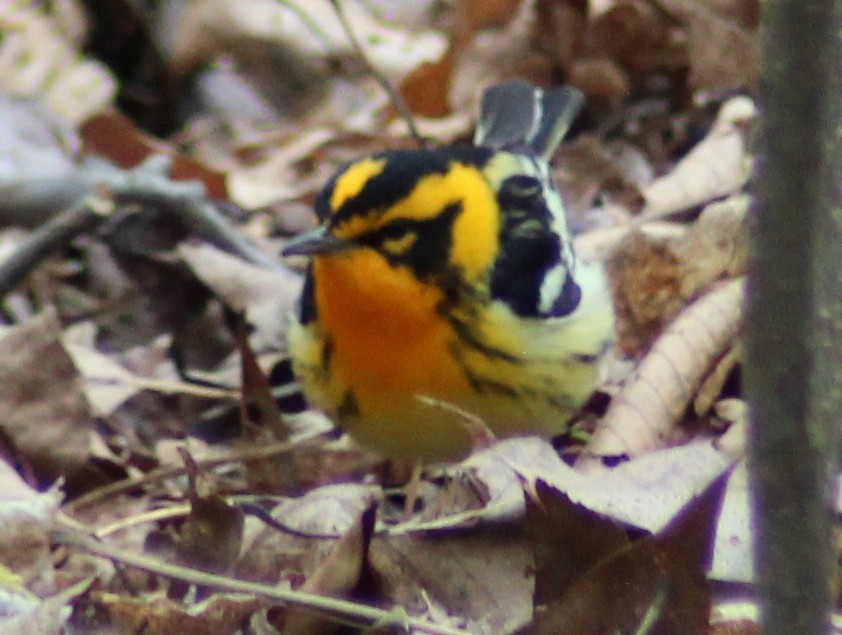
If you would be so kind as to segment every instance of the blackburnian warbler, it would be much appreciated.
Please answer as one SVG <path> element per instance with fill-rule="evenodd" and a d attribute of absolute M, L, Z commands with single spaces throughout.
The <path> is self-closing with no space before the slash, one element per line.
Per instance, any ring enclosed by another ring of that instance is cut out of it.
<path fill-rule="evenodd" d="M 519 80 L 494 86 L 484 94 L 474 145 L 410 151 L 389 151 L 353 162 L 333 177 L 318 197 L 315 207 L 323 225 L 289 242 L 283 254 L 311 256 L 299 312 L 288 334 L 293 368 L 310 403 L 328 414 L 358 441 L 390 457 L 422 462 L 460 458 L 470 450 L 472 436 L 463 413 L 478 416 L 495 435 L 560 434 L 594 388 L 600 360 L 612 336 L 613 312 L 601 267 L 576 259 L 562 201 L 550 178 L 549 160 L 581 106 L 582 94 L 569 87 L 543 91 Z"/>

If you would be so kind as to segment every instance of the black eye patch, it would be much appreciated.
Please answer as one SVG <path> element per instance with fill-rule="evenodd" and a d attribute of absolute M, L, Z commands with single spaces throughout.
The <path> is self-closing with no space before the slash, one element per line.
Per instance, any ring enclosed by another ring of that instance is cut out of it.
<path fill-rule="evenodd" d="M 537 179 L 533 177 L 525 175 L 517 175 L 508 178 L 501 184 L 498 195 L 498 199 L 502 207 L 516 207 L 543 195 L 543 190 L 541 182 Z"/>

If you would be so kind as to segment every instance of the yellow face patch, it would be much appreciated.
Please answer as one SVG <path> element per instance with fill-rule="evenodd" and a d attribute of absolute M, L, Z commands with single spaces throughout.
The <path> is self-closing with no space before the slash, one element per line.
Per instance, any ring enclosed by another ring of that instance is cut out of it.
<path fill-rule="evenodd" d="M 340 208 L 345 202 L 359 194 L 369 180 L 382 172 L 386 166 L 387 161 L 383 159 L 364 159 L 352 165 L 337 178 L 330 200 L 330 208 L 332 212 Z"/>
<path fill-rule="evenodd" d="M 474 165 L 453 161 L 444 173 L 429 173 L 421 176 L 403 198 L 385 210 L 372 210 L 367 213 L 354 215 L 331 229 L 337 238 L 350 241 L 383 228 L 396 221 L 410 220 L 420 222 L 418 232 L 424 233 L 424 221 L 433 220 L 448 209 L 458 205 L 459 211 L 455 218 L 451 235 L 450 264 L 460 270 L 467 280 L 478 280 L 487 274 L 499 251 L 500 212 L 494 188 L 479 169 Z M 360 193 L 368 181 L 385 169 L 385 159 L 368 159 L 353 165 L 338 178 L 331 199 L 331 208 L 337 209 Z M 419 237 L 408 235 L 399 239 L 382 243 L 384 250 L 394 255 L 400 255 L 408 250 Z"/>
<path fill-rule="evenodd" d="M 452 234 L 451 262 L 462 270 L 466 276 L 474 278 L 482 276 L 492 264 L 498 251 L 500 220 L 499 208 L 494 192 L 481 172 L 474 166 L 454 162 L 445 174 L 430 174 L 420 179 L 409 193 L 396 204 L 384 212 L 358 216 L 350 219 L 337 228 L 336 235 L 342 238 L 352 238 L 385 226 L 394 221 L 405 219 L 420 221 L 431 220 L 453 205 L 460 205 L 461 211 L 456 218 Z"/>

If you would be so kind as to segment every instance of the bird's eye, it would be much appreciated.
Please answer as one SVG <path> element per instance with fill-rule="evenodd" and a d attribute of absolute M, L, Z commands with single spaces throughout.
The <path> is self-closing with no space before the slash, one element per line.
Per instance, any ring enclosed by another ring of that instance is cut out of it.
<path fill-rule="evenodd" d="M 410 223 L 401 221 L 396 221 L 385 226 L 379 230 L 378 235 L 381 249 L 395 256 L 399 256 L 407 252 L 415 242 L 417 238 L 417 234 Z"/>

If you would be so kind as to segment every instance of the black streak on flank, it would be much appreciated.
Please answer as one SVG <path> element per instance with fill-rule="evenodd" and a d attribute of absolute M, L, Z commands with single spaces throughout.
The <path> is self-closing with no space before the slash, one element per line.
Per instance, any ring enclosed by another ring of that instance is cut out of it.
<path fill-rule="evenodd" d="M 348 418 L 355 418 L 360 416 L 360 411 L 358 403 L 352 391 L 348 390 L 345 393 L 342 401 L 336 411 L 337 416 L 340 420 Z"/>
<path fill-rule="evenodd" d="M 501 360 L 513 364 L 519 364 L 524 363 L 522 359 L 504 350 L 488 345 L 480 340 L 470 326 L 455 316 L 449 315 L 448 320 L 460 342 L 470 348 L 490 358 Z"/>
<path fill-rule="evenodd" d="M 333 338 L 326 334 L 323 336 L 323 345 L 321 354 L 320 365 L 321 371 L 327 375 L 330 372 L 331 360 L 334 348 Z"/>
<path fill-rule="evenodd" d="M 301 324 L 307 325 L 317 320 L 317 310 L 315 300 L 315 282 L 311 264 L 310 264 L 305 275 L 305 279 L 299 305 L 299 320 Z"/>

